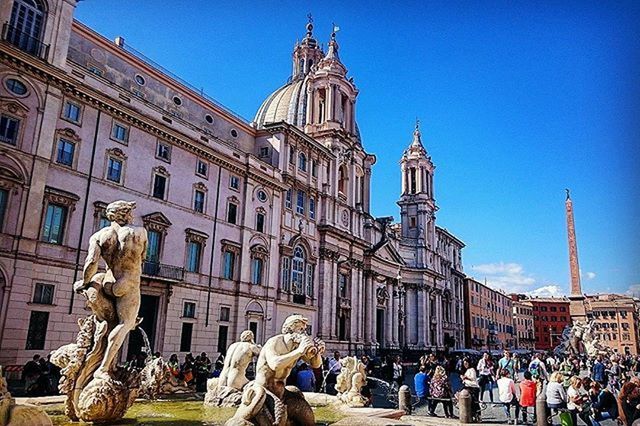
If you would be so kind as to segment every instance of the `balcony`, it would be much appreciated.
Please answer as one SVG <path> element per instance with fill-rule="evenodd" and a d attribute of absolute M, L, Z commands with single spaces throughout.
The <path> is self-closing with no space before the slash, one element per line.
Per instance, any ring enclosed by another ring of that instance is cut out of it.
<path fill-rule="evenodd" d="M 184 278 L 184 268 L 170 265 L 167 265 L 155 262 L 145 261 L 143 264 L 142 273 L 146 276 L 156 278 L 161 278 L 170 280 L 175 281 L 182 281 Z"/>
<path fill-rule="evenodd" d="M 44 60 L 48 57 L 49 45 L 42 43 L 41 40 L 21 31 L 17 28 L 6 23 L 4 23 L 2 31 L 2 40 L 7 42 L 27 53 Z"/>

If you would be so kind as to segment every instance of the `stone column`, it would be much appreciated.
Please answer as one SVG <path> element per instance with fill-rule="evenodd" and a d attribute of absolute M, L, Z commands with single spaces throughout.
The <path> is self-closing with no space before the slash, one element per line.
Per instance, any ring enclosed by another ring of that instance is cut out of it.
<path fill-rule="evenodd" d="M 359 297 L 357 302 L 358 310 L 358 315 L 356 319 L 358 326 L 358 332 L 357 339 L 360 343 L 365 341 L 364 329 L 365 319 L 365 313 L 366 301 L 364 289 L 364 282 L 363 269 L 358 268 L 357 275 L 358 279 Z"/>
<path fill-rule="evenodd" d="M 422 297 L 424 308 L 422 313 L 421 311 L 421 316 L 423 317 L 424 327 L 420 330 L 425 346 L 429 347 L 429 342 L 428 329 L 430 322 L 428 311 L 428 304 L 429 290 L 426 286 L 421 293 L 421 299 Z"/>
<path fill-rule="evenodd" d="M 312 124 L 314 119 L 314 115 L 313 111 L 314 107 L 314 93 L 313 89 L 311 85 L 310 84 L 307 88 L 307 94 L 306 117 L 306 124 Z"/>
<path fill-rule="evenodd" d="M 390 347 L 393 343 L 393 336 L 392 332 L 393 326 L 393 301 L 392 292 L 393 290 L 388 280 L 385 285 L 386 285 L 386 289 L 389 295 L 389 297 L 386 302 L 385 323 L 384 338 L 386 347 Z"/>
<path fill-rule="evenodd" d="M 327 89 L 326 104 L 326 117 L 327 121 L 334 121 L 335 111 L 334 85 L 329 84 Z"/>
<path fill-rule="evenodd" d="M 350 332 L 349 337 L 351 342 L 359 341 L 359 323 L 361 322 L 360 307 L 360 298 L 357 272 L 357 268 L 352 268 L 350 272 L 350 292 L 351 300 L 350 305 L 351 309 L 350 313 Z"/>
<path fill-rule="evenodd" d="M 441 291 L 436 294 L 436 305 L 438 314 L 437 315 L 437 324 L 443 324 L 443 319 L 442 300 Z M 439 347 L 443 347 L 443 332 L 442 327 L 436 327 L 436 331 L 437 343 Z"/>
<path fill-rule="evenodd" d="M 330 325 L 330 336 L 332 340 L 337 339 L 337 308 L 338 310 L 337 301 L 337 262 L 332 258 L 331 265 L 330 288 L 329 298 L 330 308 Z"/>
<path fill-rule="evenodd" d="M 417 345 L 421 348 L 425 346 L 424 336 L 425 322 L 425 306 L 424 293 L 423 289 L 416 288 L 417 304 L 417 309 L 415 317 L 417 318 Z"/>
<path fill-rule="evenodd" d="M 322 303 L 321 312 L 321 316 L 322 320 L 320 326 L 322 337 L 326 339 L 331 338 L 331 299 L 330 295 L 331 289 L 331 284 L 332 262 L 327 257 L 321 259 L 322 269 L 322 286 L 321 290 L 323 296 L 319 303 Z"/>

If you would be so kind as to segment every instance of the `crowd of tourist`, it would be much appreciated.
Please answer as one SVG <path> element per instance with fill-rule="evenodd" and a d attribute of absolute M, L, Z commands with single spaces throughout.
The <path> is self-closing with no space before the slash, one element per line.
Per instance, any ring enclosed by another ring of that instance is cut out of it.
<path fill-rule="evenodd" d="M 404 362 L 399 355 L 371 359 L 364 355 L 359 358 L 365 368 L 367 376 L 384 380 L 396 391 L 405 383 L 412 382 L 418 406 L 425 407 L 429 415 L 436 416 L 439 406 L 447 419 L 454 417 L 453 405 L 461 390 L 467 390 L 471 397 L 475 421 L 481 421 L 481 409 L 488 404 L 503 408 L 505 420 L 512 424 L 536 422 L 536 399 L 542 394 L 546 399 L 546 417 L 552 422 L 578 426 L 578 420 L 588 426 L 600 426 L 601 422 L 608 419 L 630 426 L 640 418 L 640 357 L 613 355 L 588 358 L 572 356 L 564 357 L 535 353 L 528 357 L 515 355 L 506 349 L 498 360 L 486 352 L 480 356 L 433 353 L 422 356 L 417 363 Z M 167 361 L 168 367 L 175 378 L 199 392 L 205 392 L 207 379 L 221 375 L 225 358 L 221 354 L 213 363 L 204 351 L 195 357 L 189 352 L 181 362 L 177 354 L 172 354 Z M 327 355 L 321 368 L 315 369 L 302 361 L 298 363 L 287 380 L 287 384 L 294 385 L 304 392 L 324 392 L 336 395 L 336 381 L 342 369 L 340 352 Z M 35 355 L 21 370 L 26 395 L 48 395 L 56 393 L 61 371 L 47 359 Z M 129 357 L 123 368 L 143 369 L 149 355 L 142 353 Z M 376 382 L 370 381 L 362 390 L 363 395 L 371 401 L 371 390 L 376 387 Z M 251 364 L 246 375 L 251 379 L 254 372 Z M 407 377 L 407 371 L 416 371 L 413 377 Z M 160 357 L 161 353 L 153 353 L 152 358 Z"/>

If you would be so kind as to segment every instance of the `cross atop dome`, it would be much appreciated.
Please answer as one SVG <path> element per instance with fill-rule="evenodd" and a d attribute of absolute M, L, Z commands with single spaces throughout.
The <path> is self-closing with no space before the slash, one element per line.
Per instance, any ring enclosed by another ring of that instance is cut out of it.
<path fill-rule="evenodd" d="M 306 26 L 306 32 L 305 36 L 300 43 L 296 43 L 293 54 L 292 79 L 298 79 L 303 77 L 309 73 L 314 65 L 318 64 L 323 57 L 323 53 L 319 46 L 317 41 L 313 36 L 313 28 L 314 28 L 312 15 L 309 13 L 307 16 L 308 20 Z"/>

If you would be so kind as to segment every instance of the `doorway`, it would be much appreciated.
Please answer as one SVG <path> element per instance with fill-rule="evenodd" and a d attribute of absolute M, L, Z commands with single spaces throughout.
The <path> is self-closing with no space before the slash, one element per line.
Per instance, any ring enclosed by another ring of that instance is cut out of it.
<path fill-rule="evenodd" d="M 150 349 L 151 353 L 155 351 L 155 336 L 159 302 L 159 296 L 143 295 L 141 297 L 141 303 L 138 316 L 143 318 L 140 326 L 145 332 L 149 340 Z M 134 329 L 129 335 L 127 358 L 138 354 L 142 351 L 145 344 L 142 334 L 139 330 Z"/>
<path fill-rule="evenodd" d="M 381 349 L 384 345 L 384 335 L 385 337 L 384 328 L 384 321 L 385 313 L 384 309 L 377 309 L 376 314 L 376 339 Z"/>

